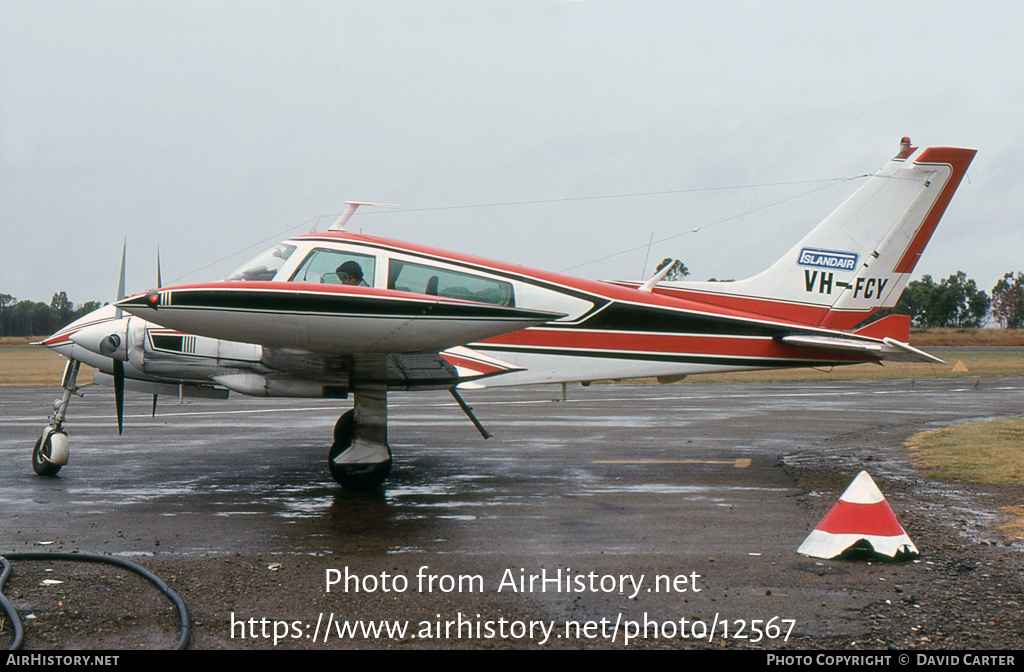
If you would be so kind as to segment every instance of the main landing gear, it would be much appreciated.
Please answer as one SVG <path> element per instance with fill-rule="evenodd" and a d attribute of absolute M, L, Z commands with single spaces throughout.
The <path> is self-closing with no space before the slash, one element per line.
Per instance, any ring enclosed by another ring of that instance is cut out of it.
<path fill-rule="evenodd" d="M 332 476 L 339 484 L 348 489 L 364 490 L 374 488 L 382 484 L 391 471 L 392 457 L 387 441 L 387 386 L 361 386 L 354 390 L 354 408 L 341 416 L 334 428 L 334 442 L 328 456 L 328 465 Z"/>
<path fill-rule="evenodd" d="M 76 382 L 80 366 L 80 361 L 70 359 L 66 366 L 62 382 L 63 392 L 62 397 L 54 401 L 54 412 L 50 419 L 50 423 L 36 442 L 32 454 L 32 463 L 35 473 L 42 476 L 53 476 L 57 474 L 63 465 L 67 463 L 69 454 L 67 436 L 63 429 L 63 423 L 71 396 L 77 392 Z"/>
<path fill-rule="evenodd" d="M 390 473 L 392 465 L 392 454 L 387 442 L 387 385 L 372 386 L 359 386 L 353 389 L 354 408 L 341 415 L 334 428 L 334 443 L 329 451 L 328 464 L 332 476 L 339 484 L 348 489 L 361 490 L 376 488 L 384 482 Z M 449 391 L 460 407 L 469 418 L 485 440 L 491 436 L 453 386 Z"/>

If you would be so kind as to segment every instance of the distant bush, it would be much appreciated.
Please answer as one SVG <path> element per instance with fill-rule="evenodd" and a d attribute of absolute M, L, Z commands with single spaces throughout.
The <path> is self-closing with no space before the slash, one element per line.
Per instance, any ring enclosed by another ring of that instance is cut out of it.
<path fill-rule="evenodd" d="M 919 280 L 909 282 L 892 312 L 910 316 L 913 326 L 930 328 L 943 327 L 979 327 L 984 325 L 991 301 L 984 291 L 978 290 L 974 280 L 968 278 L 964 272 L 958 271 L 946 279 L 936 284 L 930 275 L 925 275 Z"/>
<path fill-rule="evenodd" d="M 0 293 L 0 337 L 38 336 L 51 334 L 77 319 L 102 306 L 100 302 L 90 301 L 75 307 L 64 291 L 54 294 L 50 304 L 25 300 L 19 301 L 13 296 Z"/>

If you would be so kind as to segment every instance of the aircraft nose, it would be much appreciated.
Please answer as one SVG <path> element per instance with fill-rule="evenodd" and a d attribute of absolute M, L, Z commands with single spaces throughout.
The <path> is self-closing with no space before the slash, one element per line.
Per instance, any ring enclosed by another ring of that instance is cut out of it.
<path fill-rule="evenodd" d="M 91 352 L 122 361 L 127 361 L 127 319 L 98 324 L 78 330 L 70 336 L 70 340 L 77 345 Z"/>

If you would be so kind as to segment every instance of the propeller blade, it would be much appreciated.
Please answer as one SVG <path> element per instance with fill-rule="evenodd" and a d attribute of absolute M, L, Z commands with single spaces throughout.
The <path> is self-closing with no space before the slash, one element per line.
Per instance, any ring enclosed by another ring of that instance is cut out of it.
<path fill-rule="evenodd" d="M 113 359 L 113 374 L 114 382 L 115 402 L 119 434 L 122 435 L 123 425 L 124 395 L 124 364 L 121 360 Z"/>
<path fill-rule="evenodd" d="M 125 274 L 126 252 L 126 236 L 123 244 L 122 257 L 120 271 L 120 276 L 117 295 L 117 301 L 120 301 L 125 298 Z M 122 312 L 121 308 L 117 308 L 115 312 L 115 317 L 119 320 L 122 316 Z"/>
<path fill-rule="evenodd" d="M 154 393 L 153 397 L 152 410 L 152 417 L 155 418 L 156 408 L 157 410 L 158 395 Z"/>
<path fill-rule="evenodd" d="M 158 289 L 162 288 L 162 281 L 160 261 L 159 245 L 157 248 L 157 287 Z"/>

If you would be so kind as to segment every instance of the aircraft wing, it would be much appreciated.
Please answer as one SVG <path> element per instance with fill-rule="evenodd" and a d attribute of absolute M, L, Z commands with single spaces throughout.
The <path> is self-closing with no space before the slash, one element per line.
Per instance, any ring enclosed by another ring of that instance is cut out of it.
<path fill-rule="evenodd" d="M 135 392 L 172 397 L 178 396 L 190 398 L 217 399 L 227 399 L 230 390 L 207 384 L 201 384 L 191 381 L 174 384 L 157 380 L 144 380 L 127 376 L 124 381 L 124 389 Z M 114 376 L 97 370 L 94 374 L 94 384 L 114 388 L 115 384 Z"/>
<path fill-rule="evenodd" d="M 793 346 L 826 350 L 838 350 L 852 352 L 860 352 L 874 355 L 880 360 L 907 362 L 917 362 L 944 363 L 942 360 L 907 344 L 888 337 L 880 339 L 848 338 L 827 336 L 805 335 L 787 335 L 778 339 L 783 343 Z"/>
<path fill-rule="evenodd" d="M 212 377 L 217 384 L 236 392 L 250 396 L 345 397 L 354 385 L 385 385 L 390 390 L 450 389 L 454 385 L 472 386 L 480 379 L 522 369 L 514 365 L 462 346 L 457 346 L 439 353 L 369 353 L 357 355 L 329 355 L 278 348 L 264 348 L 261 363 L 266 369 L 252 370 L 237 369 L 225 371 Z"/>
<path fill-rule="evenodd" d="M 241 282 L 216 282 L 165 288 L 127 298 L 115 304 L 121 309 L 167 328 L 211 338 L 257 344 L 266 347 L 345 355 L 431 353 L 542 324 L 565 316 L 561 313 L 517 308 L 369 287 L 307 283 Z"/>

